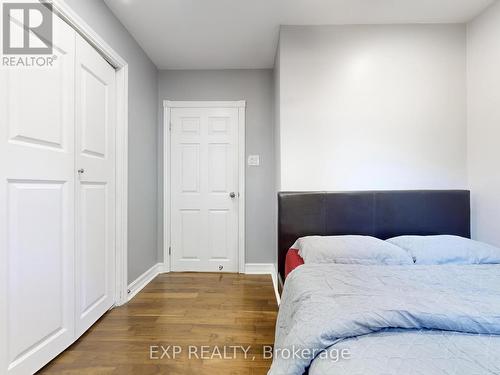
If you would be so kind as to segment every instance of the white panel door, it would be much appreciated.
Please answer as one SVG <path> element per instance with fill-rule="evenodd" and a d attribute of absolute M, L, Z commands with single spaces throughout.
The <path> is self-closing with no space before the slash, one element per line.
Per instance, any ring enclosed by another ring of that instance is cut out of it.
<path fill-rule="evenodd" d="M 63 22 L 54 17 L 54 52 L 58 57 L 52 68 L 13 68 L 0 70 L 0 302 L 0 373 L 19 374 L 29 374 L 35 372 L 71 344 L 74 338 L 74 219 L 75 215 L 74 120 L 74 78 L 75 32 Z"/>
<path fill-rule="evenodd" d="M 172 108 L 171 113 L 171 234 L 172 271 L 238 272 L 238 108 Z"/>
<path fill-rule="evenodd" d="M 116 104 L 115 71 L 94 48 L 89 45 L 84 39 L 77 35 L 76 48 L 76 166 L 79 171 L 76 183 L 77 208 L 76 241 L 76 330 L 77 337 L 86 330 L 114 304 L 115 220 L 115 108 Z"/>

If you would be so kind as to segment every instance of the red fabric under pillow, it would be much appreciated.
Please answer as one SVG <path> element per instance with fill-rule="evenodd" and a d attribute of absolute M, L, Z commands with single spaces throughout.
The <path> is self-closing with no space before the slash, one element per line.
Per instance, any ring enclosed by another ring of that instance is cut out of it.
<path fill-rule="evenodd" d="M 302 258 L 298 253 L 298 249 L 289 249 L 286 256 L 285 267 L 285 280 L 289 273 L 291 272 L 296 268 L 299 266 L 304 264 L 304 260 Z"/>

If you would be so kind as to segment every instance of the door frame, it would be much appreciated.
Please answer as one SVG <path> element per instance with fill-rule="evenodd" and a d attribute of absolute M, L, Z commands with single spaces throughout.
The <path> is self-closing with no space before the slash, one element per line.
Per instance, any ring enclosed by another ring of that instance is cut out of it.
<path fill-rule="evenodd" d="M 164 111 L 163 132 L 163 192 L 163 257 L 163 272 L 171 272 L 171 266 L 170 241 L 171 235 L 170 231 L 171 215 L 171 190 L 170 186 L 171 178 L 170 172 L 171 148 L 171 110 L 174 108 L 238 108 L 238 190 L 239 194 L 238 205 L 238 273 L 245 273 L 245 254 L 246 250 L 245 241 L 245 182 L 246 160 L 245 140 L 246 118 L 246 100 L 232 101 L 179 101 L 163 100 Z"/>
<path fill-rule="evenodd" d="M 115 68 L 116 80 L 116 114 L 115 183 L 116 188 L 115 197 L 116 201 L 115 224 L 115 306 L 122 305 L 128 301 L 127 295 L 128 287 L 127 273 L 128 243 L 128 125 L 128 82 L 129 78 L 128 69 L 128 62 L 124 59 L 71 8 L 64 0 L 51 0 L 53 12 L 67 23 L 107 60 L 109 64 Z"/>

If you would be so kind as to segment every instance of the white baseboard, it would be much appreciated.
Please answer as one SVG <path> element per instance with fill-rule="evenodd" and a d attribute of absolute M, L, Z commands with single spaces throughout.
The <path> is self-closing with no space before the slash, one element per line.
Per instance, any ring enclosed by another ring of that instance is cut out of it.
<path fill-rule="evenodd" d="M 271 274 L 276 299 L 278 306 L 280 303 L 280 297 L 278 289 L 277 272 L 276 268 L 274 264 L 258 263 L 246 263 L 245 266 L 245 274 Z"/>
<path fill-rule="evenodd" d="M 129 301 L 158 275 L 165 272 L 163 263 L 157 263 L 148 270 L 138 277 L 138 278 L 128 285 L 128 292 L 127 301 Z"/>
<path fill-rule="evenodd" d="M 245 273 L 248 274 L 272 274 L 276 271 L 275 270 L 274 264 L 260 263 L 246 263 L 245 266 Z"/>

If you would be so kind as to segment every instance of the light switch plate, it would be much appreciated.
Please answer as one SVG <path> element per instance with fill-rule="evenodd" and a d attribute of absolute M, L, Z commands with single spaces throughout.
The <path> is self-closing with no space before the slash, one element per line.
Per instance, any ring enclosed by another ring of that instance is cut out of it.
<path fill-rule="evenodd" d="M 260 166 L 260 155 L 249 155 L 248 158 L 248 165 L 251 166 Z"/>

